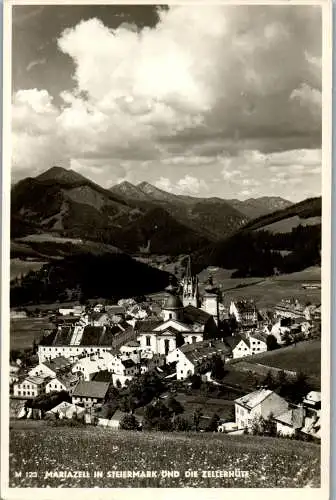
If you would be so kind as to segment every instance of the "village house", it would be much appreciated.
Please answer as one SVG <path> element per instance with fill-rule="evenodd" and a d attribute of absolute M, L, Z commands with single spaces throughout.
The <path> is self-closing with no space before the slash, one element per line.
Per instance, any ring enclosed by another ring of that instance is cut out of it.
<path fill-rule="evenodd" d="M 236 334 L 234 336 L 230 337 L 226 337 L 225 340 L 226 344 L 230 346 L 232 354 L 232 359 L 236 359 L 251 355 L 250 354 L 250 344 L 247 338 L 243 336 Z"/>
<path fill-rule="evenodd" d="M 209 368 L 209 363 L 214 356 L 216 355 L 220 357 L 225 361 L 231 354 L 231 349 L 224 342 L 212 340 L 214 341 L 205 341 L 194 344 L 185 344 L 168 354 L 166 359 L 168 363 L 176 363 L 176 376 L 177 380 L 184 380 L 196 372 L 194 371 Z"/>
<path fill-rule="evenodd" d="M 96 406 L 102 404 L 106 396 L 109 386 L 109 382 L 85 381 L 79 381 L 72 393 L 72 403 L 75 404 L 84 405 L 84 407 L 91 407 Z"/>
<path fill-rule="evenodd" d="M 301 429 L 304 425 L 305 413 L 303 406 L 299 406 L 296 408 L 289 409 L 279 415 L 274 417 L 274 421 L 276 424 L 276 430 L 278 435 L 285 436 L 293 436 L 297 430 Z"/>
<path fill-rule="evenodd" d="M 288 410 L 288 402 L 269 389 L 260 389 L 251 393 L 250 393 L 235 400 L 235 421 L 237 424 L 239 429 L 245 429 L 250 430 L 254 417 L 260 417 L 267 418 L 272 414 L 274 418 L 284 413 Z"/>
<path fill-rule="evenodd" d="M 61 419 L 65 418 L 68 419 L 72 419 L 75 415 L 79 418 L 83 416 L 85 411 L 86 410 L 82 407 L 72 404 L 68 402 L 64 401 L 59 404 L 50 410 L 46 412 L 46 416 L 50 416 L 48 415 L 54 416 L 58 415 L 58 418 Z"/>
<path fill-rule="evenodd" d="M 258 311 L 255 303 L 251 300 L 241 300 L 236 302 L 232 301 L 230 305 L 229 312 L 230 316 L 235 318 L 238 324 L 244 327 L 250 327 L 258 325 Z"/>
<path fill-rule="evenodd" d="M 80 373 L 85 381 L 89 381 L 92 377 L 92 375 L 100 371 L 107 370 L 112 371 L 115 360 L 118 358 L 114 355 L 109 352 L 102 352 L 100 353 L 96 352 L 83 357 L 82 357 L 73 365 L 72 370 L 73 373 Z"/>
<path fill-rule="evenodd" d="M 56 376 L 59 371 L 63 371 L 70 370 L 72 365 L 70 360 L 63 357 L 62 355 L 58 357 L 50 360 L 51 361 L 45 360 L 44 362 L 40 363 L 29 371 L 28 374 L 31 376 L 48 377 L 52 378 Z"/>
<path fill-rule="evenodd" d="M 13 395 L 17 397 L 21 397 L 29 399 L 30 398 L 34 398 L 45 392 L 45 388 L 50 379 L 48 377 L 28 376 L 21 381 L 14 384 L 13 389 Z"/>
<path fill-rule="evenodd" d="M 78 325 L 62 327 L 46 336 L 41 341 L 38 347 L 39 363 L 61 356 L 75 360 L 81 356 L 95 353 L 110 352 L 114 352 L 120 346 L 126 343 L 127 341 L 136 339 L 136 334 L 132 328 L 127 324 L 118 324 L 110 327 L 102 326 L 96 327 L 89 325 L 83 327 Z"/>
<path fill-rule="evenodd" d="M 136 363 L 131 359 L 124 359 L 120 357 L 116 357 L 111 365 L 113 385 L 118 386 L 119 384 L 123 387 L 127 381 L 131 381 L 133 378 L 141 373 L 140 363 Z"/>
<path fill-rule="evenodd" d="M 286 299 L 288 300 L 283 300 L 274 307 L 274 316 L 281 318 L 285 318 L 296 319 L 304 316 L 306 308 L 297 300 L 294 300 Z"/>
<path fill-rule="evenodd" d="M 66 391 L 71 395 L 72 391 L 76 386 L 78 382 L 78 376 L 74 374 L 69 373 L 67 374 L 60 374 L 55 377 L 48 382 L 45 389 L 46 394 L 53 392 L 57 392 Z"/>
<path fill-rule="evenodd" d="M 12 384 L 19 381 L 19 374 L 20 368 L 19 366 L 15 364 L 16 365 L 11 364 L 10 366 L 9 375 L 9 383 Z"/>
<path fill-rule="evenodd" d="M 63 307 L 58 309 L 59 314 L 63 316 L 71 316 L 80 317 L 85 310 L 84 306 L 80 305 L 77 305 L 69 308 L 65 308 Z"/>
<path fill-rule="evenodd" d="M 260 353 L 268 351 L 267 350 L 267 335 L 265 335 L 262 331 L 258 331 L 252 330 L 253 331 L 248 331 L 247 330 L 246 335 L 249 345 L 250 356 L 251 355 Z"/>

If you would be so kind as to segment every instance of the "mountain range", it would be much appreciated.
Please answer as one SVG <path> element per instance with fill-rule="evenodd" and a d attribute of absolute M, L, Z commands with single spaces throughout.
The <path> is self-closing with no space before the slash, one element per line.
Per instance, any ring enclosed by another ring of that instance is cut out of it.
<path fill-rule="evenodd" d="M 276 197 L 265 197 L 243 201 L 235 200 L 225 200 L 217 197 L 202 198 L 172 194 L 145 182 L 135 185 L 128 182 L 123 182 L 108 189 L 104 188 L 72 170 L 57 167 L 53 167 L 36 177 L 28 177 L 13 185 L 11 191 L 11 235 L 13 239 L 39 233 L 56 235 L 69 238 L 80 238 L 112 245 L 130 253 L 146 252 L 168 254 L 190 253 L 212 243 L 228 237 L 257 217 L 291 206 L 292 202 Z"/>

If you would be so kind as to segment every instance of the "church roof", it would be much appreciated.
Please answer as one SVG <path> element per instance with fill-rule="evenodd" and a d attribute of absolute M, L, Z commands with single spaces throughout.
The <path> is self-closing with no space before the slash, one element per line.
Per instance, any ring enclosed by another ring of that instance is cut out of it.
<path fill-rule="evenodd" d="M 167 310 L 171 310 L 182 309 L 183 307 L 183 305 L 180 298 L 176 295 L 170 295 L 166 301 L 164 305 L 163 309 Z"/>
<path fill-rule="evenodd" d="M 197 308 L 192 305 L 189 305 L 184 308 L 183 317 L 183 322 L 189 324 L 197 323 L 202 324 L 206 324 L 209 320 L 211 317 L 211 315 L 205 311 L 199 308 Z"/>

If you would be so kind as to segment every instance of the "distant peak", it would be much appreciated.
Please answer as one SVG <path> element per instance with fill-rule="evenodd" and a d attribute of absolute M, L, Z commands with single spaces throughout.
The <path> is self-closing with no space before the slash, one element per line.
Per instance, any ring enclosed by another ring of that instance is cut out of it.
<path fill-rule="evenodd" d="M 81 181 L 86 180 L 85 177 L 78 173 L 73 170 L 64 168 L 59 166 L 54 166 L 34 178 L 39 181 L 56 180 L 66 182 L 70 182 Z"/>

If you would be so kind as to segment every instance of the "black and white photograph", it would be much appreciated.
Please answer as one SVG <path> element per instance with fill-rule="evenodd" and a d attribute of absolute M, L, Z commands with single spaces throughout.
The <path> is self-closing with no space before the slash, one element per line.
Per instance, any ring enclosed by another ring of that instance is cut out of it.
<path fill-rule="evenodd" d="M 226 490 L 246 490 L 244 497 L 255 489 L 290 489 L 306 498 L 329 496 L 330 368 L 331 72 L 331 2 L 239 3 L 178 3 L 156 4 L 40 2 L 5 0 L 2 240 L 2 443 L 2 471 L 3 499 L 40 498 L 58 488 L 88 490 L 156 489 L 158 499 L 165 489 L 194 489 L 223 498 Z"/>

